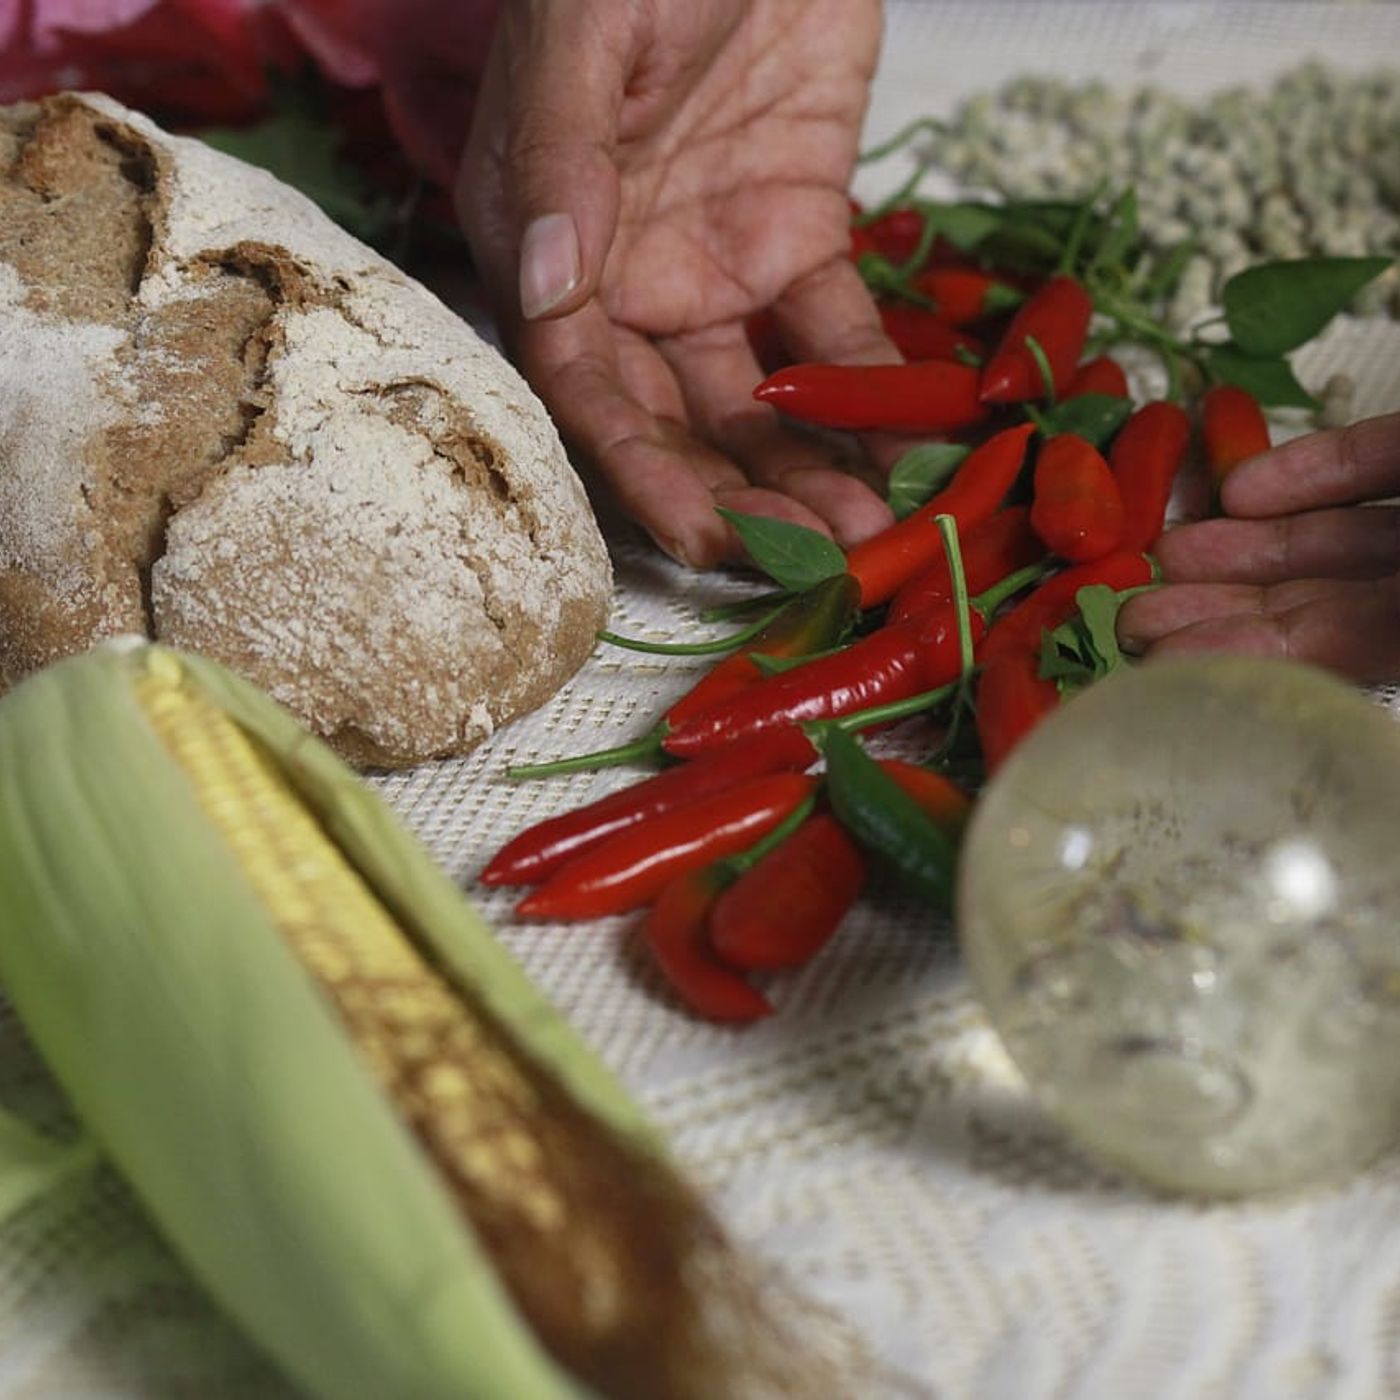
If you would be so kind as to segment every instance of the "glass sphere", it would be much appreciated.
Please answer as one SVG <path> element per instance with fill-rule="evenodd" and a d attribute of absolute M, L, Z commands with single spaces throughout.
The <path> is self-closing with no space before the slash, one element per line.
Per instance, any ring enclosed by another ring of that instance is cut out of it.
<path fill-rule="evenodd" d="M 1299 664 L 1250 658 L 1206 657 L 1150 663 L 1100 681 L 1067 703 L 1016 749 L 978 802 L 963 848 L 958 891 L 959 933 L 973 982 L 1008 1051 L 1051 1116 L 1089 1151 L 1161 1188 L 1218 1196 L 1279 1189 L 1356 1170 L 1400 1137 L 1400 726 L 1386 711 L 1346 684 Z"/>

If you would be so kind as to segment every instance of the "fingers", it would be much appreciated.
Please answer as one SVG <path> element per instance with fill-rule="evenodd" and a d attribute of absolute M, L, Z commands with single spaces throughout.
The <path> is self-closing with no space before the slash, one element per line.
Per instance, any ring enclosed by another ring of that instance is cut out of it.
<path fill-rule="evenodd" d="M 734 324 L 665 340 L 660 347 L 680 383 L 692 429 L 742 468 L 750 482 L 803 507 L 801 521 L 832 535 L 844 548 L 888 526 L 893 518 L 887 504 L 868 485 L 833 465 L 830 453 L 822 444 L 785 426 L 773 410 L 752 400 L 752 389 L 763 376 L 741 326 Z"/>
<path fill-rule="evenodd" d="M 886 333 L 874 302 L 857 269 L 844 254 L 790 286 L 773 309 L 786 348 L 794 359 L 841 363 L 891 363 L 902 357 Z M 861 442 L 870 460 L 886 475 L 906 450 L 928 438 L 885 432 L 861 434 Z M 851 543 L 882 528 L 869 513 Z M 883 524 L 891 523 L 887 512 Z"/>
<path fill-rule="evenodd" d="M 856 268 L 845 255 L 830 260 L 790 285 L 774 304 L 773 311 L 784 342 L 794 359 L 849 363 L 887 363 L 902 358 L 884 330 L 874 303 Z"/>
<path fill-rule="evenodd" d="M 1322 666 L 1363 684 L 1400 681 L 1400 587 L 1395 576 L 1373 580 L 1308 580 L 1262 588 L 1238 584 L 1177 584 L 1131 598 L 1121 610 L 1118 623 L 1120 642 L 1129 649 L 1146 651 L 1150 659 L 1185 653 L 1222 652 L 1278 657 Z"/>
<path fill-rule="evenodd" d="M 630 24 L 601 24 L 584 4 L 503 5 L 471 136 L 456 191 L 460 215 L 497 284 L 515 287 L 517 304 L 506 312 L 530 320 L 574 311 L 595 294 L 616 224 L 620 185 L 613 157 L 619 113 L 636 40 Z"/>
<path fill-rule="evenodd" d="M 1154 551 L 1166 578 L 1172 582 L 1237 582 L 1257 584 L 1279 583 L 1289 579 L 1330 578 L 1377 578 L 1393 573 L 1400 565 L 1400 507 L 1368 506 L 1315 511 L 1268 520 L 1212 519 L 1171 530 L 1160 539 Z"/>
<path fill-rule="evenodd" d="M 1361 421 L 1343 428 L 1326 430 L 1295 439 L 1240 465 L 1226 479 L 1221 492 L 1222 505 L 1229 515 L 1260 518 L 1400 495 L 1400 412 Z"/>

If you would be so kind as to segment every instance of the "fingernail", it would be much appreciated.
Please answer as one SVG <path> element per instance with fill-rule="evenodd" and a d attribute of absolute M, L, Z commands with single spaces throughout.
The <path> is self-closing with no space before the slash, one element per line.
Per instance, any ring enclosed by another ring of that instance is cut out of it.
<path fill-rule="evenodd" d="M 558 213 L 539 216 L 527 226 L 522 241 L 520 271 L 520 293 L 522 312 L 526 319 L 535 319 L 556 306 L 577 287 L 581 274 L 581 262 L 578 238 L 573 219 L 569 214 Z"/>
<path fill-rule="evenodd" d="M 654 541 L 662 551 L 676 562 L 686 568 L 695 568 L 694 562 L 678 538 L 651 530 L 650 533 Z"/>

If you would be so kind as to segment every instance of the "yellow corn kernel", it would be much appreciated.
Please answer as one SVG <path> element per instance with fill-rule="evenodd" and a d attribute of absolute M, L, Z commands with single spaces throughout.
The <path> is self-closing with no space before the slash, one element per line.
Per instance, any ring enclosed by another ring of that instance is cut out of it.
<path fill-rule="evenodd" d="M 330 1001 L 369 1068 L 431 1158 L 541 1339 L 573 1371 L 608 1394 L 642 1380 L 656 1395 L 688 1391 L 678 1372 L 685 1358 L 689 1284 L 675 1264 L 710 1232 L 702 1211 L 647 1158 L 598 1127 L 438 970 L 324 831 L 269 753 L 211 700 L 163 667 L 144 672 L 137 681 L 137 701 L 280 934 Z M 676 1389 L 659 1380 L 671 1371 Z"/>

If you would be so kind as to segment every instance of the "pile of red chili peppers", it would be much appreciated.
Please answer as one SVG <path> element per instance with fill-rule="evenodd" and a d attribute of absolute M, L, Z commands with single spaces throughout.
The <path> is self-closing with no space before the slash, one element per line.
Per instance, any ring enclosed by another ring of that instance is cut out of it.
<path fill-rule="evenodd" d="M 641 909 L 640 936 L 680 1001 L 704 1018 L 750 1022 L 773 1009 L 756 976 L 800 966 L 828 944 L 877 864 L 894 873 L 915 896 L 946 911 L 970 792 L 940 767 L 873 755 L 857 734 L 919 712 L 972 710 L 981 771 L 988 776 L 1061 699 L 1060 683 L 1041 674 L 1046 637 L 1076 617 L 1082 588 L 1099 584 L 1120 593 L 1154 581 L 1149 551 L 1162 530 L 1172 489 L 1195 441 L 1214 481 L 1270 443 L 1259 401 L 1236 383 L 1205 385 L 1193 415 L 1174 395 L 1133 405 L 1123 370 L 1092 338 L 1100 316 L 1081 226 L 1067 234 L 1058 265 L 1036 270 L 962 250 L 933 235 L 927 215 L 912 203 L 867 216 L 853 206 L 853 248 L 905 363 L 884 365 L 796 364 L 778 366 L 755 390 L 756 398 L 803 422 L 847 430 L 895 430 L 951 438 L 967 447 L 952 476 L 887 531 L 852 548 L 828 578 L 772 597 L 773 609 L 664 714 L 647 737 L 619 753 L 665 764 L 655 774 L 521 833 L 496 854 L 479 877 L 488 885 L 531 886 L 516 908 L 522 916 L 574 921 Z M 781 357 L 768 323 L 752 328 L 766 365 Z M 602 765 L 603 755 L 544 766 L 537 772 Z"/>

